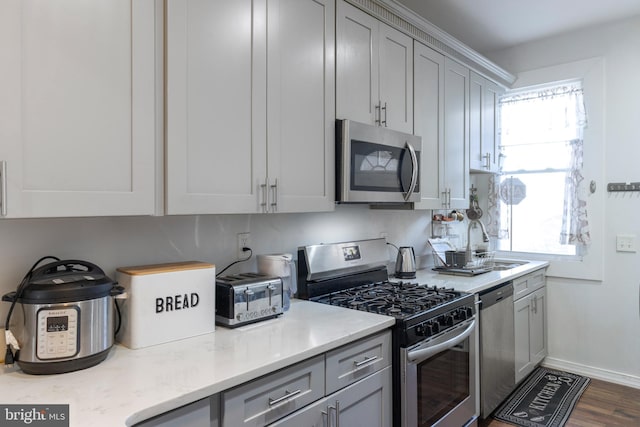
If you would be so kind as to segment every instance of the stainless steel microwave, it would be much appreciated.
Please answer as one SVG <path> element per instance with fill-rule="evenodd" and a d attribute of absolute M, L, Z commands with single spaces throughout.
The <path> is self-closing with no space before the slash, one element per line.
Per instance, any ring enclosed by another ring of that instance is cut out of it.
<path fill-rule="evenodd" d="M 392 203 L 415 202 L 420 201 L 420 172 L 419 168 L 422 142 L 421 137 L 396 131 L 383 127 L 360 123 L 349 120 L 336 120 L 336 201 L 340 203 Z"/>

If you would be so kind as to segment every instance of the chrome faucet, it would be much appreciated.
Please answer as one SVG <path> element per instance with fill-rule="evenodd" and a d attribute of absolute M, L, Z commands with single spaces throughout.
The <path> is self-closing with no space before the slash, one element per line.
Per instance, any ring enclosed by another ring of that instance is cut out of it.
<path fill-rule="evenodd" d="M 486 231 L 484 224 L 478 219 L 470 219 L 469 222 L 467 234 L 467 242 L 465 258 L 466 264 L 473 260 L 472 259 L 471 245 L 470 236 L 470 232 L 472 224 L 475 223 L 479 223 L 482 231 L 482 238 L 485 243 L 489 242 L 489 237 Z"/>

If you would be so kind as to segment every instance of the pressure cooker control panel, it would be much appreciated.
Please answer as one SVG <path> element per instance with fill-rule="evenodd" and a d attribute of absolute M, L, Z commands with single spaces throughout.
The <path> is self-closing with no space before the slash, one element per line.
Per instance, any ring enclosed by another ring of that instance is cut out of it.
<path fill-rule="evenodd" d="M 62 307 L 55 309 L 39 309 L 37 316 L 37 357 L 40 359 L 54 359 L 72 357 L 78 353 L 79 321 L 79 309 L 76 307 Z"/>

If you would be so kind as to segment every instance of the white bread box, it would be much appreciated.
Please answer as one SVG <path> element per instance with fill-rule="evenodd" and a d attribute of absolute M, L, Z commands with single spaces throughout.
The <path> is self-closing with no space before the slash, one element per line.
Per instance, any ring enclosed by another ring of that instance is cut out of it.
<path fill-rule="evenodd" d="M 118 268 L 116 272 L 117 282 L 126 289 L 123 298 L 117 300 L 122 316 L 122 323 L 116 338 L 119 342 L 132 349 L 137 349 L 163 343 L 212 332 L 215 330 L 215 265 L 196 261 L 183 262 Z"/>

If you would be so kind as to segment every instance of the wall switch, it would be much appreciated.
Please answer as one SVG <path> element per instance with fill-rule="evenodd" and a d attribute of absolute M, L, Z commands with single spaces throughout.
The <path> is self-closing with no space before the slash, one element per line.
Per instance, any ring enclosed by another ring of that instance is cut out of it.
<path fill-rule="evenodd" d="M 616 252 L 636 252 L 636 236 L 632 234 L 620 234 L 616 236 Z"/>
<path fill-rule="evenodd" d="M 245 247 L 250 247 L 250 235 L 249 231 L 244 233 L 237 233 L 237 259 L 242 259 L 246 258 L 249 254 L 249 252 L 244 252 L 243 249 Z"/>

